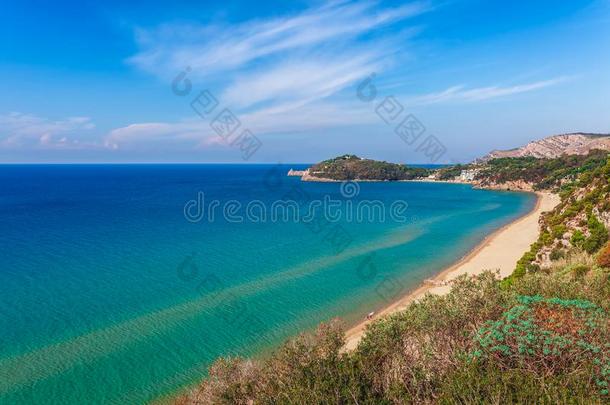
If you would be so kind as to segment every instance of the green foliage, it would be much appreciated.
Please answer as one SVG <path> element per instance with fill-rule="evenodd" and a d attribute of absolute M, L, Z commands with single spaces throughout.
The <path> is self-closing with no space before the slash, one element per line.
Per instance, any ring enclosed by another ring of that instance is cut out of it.
<path fill-rule="evenodd" d="M 582 246 L 588 253 L 592 254 L 599 250 L 608 240 L 608 232 L 603 224 L 591 213 L 588 218 L 588 222 L 587 225 L 590 232 L 590 236 L 585 240 Z"/>
<path fill-rule="evenodd" d="M 562 250 L 557 248 L 552 250 L 549 256 L 550 260 L 555 261 L 561 259 L 565 257 L 565 252 Z"/>
<path fill-rule="evenodd" d="M 522 368 L 539 375 L 557 375 L 582 370 L 592 370 L 601 395 L 607 395 L 610 367 L 610 345 L 608 345 L 608 317 L 601 308 L 586 300 L 568 300 L 557 298 L 545 298 L 538 296 L 518 296 L 518 304 L 509 309 L 497 320 L 487 322 L 478 332 L 476 338 L 478 346 L 471 354 L 477 360 L 490 361 L 505 369 Z"/>
<path fill-rule="evenodd" d="M 552 159 L 540 159 L 532 157 L 500 158 L 490 160 L 479 174 L 478 178 L 495 183 L 503 183 L 511 181 L 525 181 L 534 185 L 534 189 L 540 190 L 558 188 L 564 179 L 571 179 L 576 180 L 580 175 L 579 186 L 583 187 L 590 183 L 595 176 L 594 170 L 603 168 L 607 163 L 608 152 L 596 150 L 584 156 L 576 155 L 566 155 Z M 563 185 L 561 189 L 562 193 L 569 189 L 571 185 Z"/>
<path fill-rule="evenodd" d="M 551 233 L 551 234 L 554 239 L 561 238 L 566 231 L 567 231 L 567 228 L 565 224 L 558 224 L 554 226 L 553 227 Z"/>
<path fill-rule="evenodd" d="M 311 167 L 310 172 L 311 175 L 317 177 L 343 181 L 344 180 L 410 180 L 428 176 L 432 171 L 428 169 L 413 167 L 408 167 L 404 165 L 366 159 L 362 159 L 354 155 L 346 155 L 321 162 Z"/>
<path fill-rule="evenodd" d="M 570 240 L 570 241 L 573 246 L 582 247 L 583 244 L 586 238 L 585 237 L 581 230 L 575 230 L 573 234 Z"/>
<path fill-rule="evenodd" d="M 451 180 L 460 175 L 463 170 L 467 170 L 472 168 L 472 165 L 457 164 L 457 165 L 448 166 L 437 170 L 436 177 L 440 180 Z"/>
<path fill-rule="evenodd" d="M 590 270 L 589 266 L 582 264 L 573 267 L 571 270 L 573 274 L 576 278 L 581 278 L 590 271 Z"/>
<path fill-rule="evenodd" d="M 601 405 L 608 403 L 601 398 L 591 394 L 591 386 L 582 374 L 541 377 L 537 374 L 520 368 L 510 369 L 501 369 L 492 362 L 483 362 L 463 361 L 456 369 L 444 382 L 437 400 L 431 403 L 448 404 L 586 404 L 592 405 L 597 404 Z"/>
<path fill-rule="evenodd" d="M 546 233 L 542 233 L 537 241 L 530 246 L 530 250 L 524 254 L 518 262 L 515 269 L 511 275 L 504 280 L 504 286 L 506 287 L 512 284 L 513 280 L 521 278 L 528 272 L 536 272 L 540 270 L 539 266 L 532 263 L 536 260 L 537 255 L 543 245 L 550 243 L 549 238 L 550 234 Z"/>

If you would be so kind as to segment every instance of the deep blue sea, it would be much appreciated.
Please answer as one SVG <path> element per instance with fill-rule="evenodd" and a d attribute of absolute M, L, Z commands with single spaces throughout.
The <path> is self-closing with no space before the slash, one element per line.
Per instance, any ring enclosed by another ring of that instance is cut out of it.
<path fill-rule="evenodd" d="M 359 183 L 344 189 L 340 183 L 308 183 L 285 175 L 289 168 L 305 168 L 299 165 L 0 165 L 0 404 L 53 404 L 142 403 L 168 395 L 201 379 L 210 363 L 219 355 L 256 355 L 273 347 L 286 338 L 337 316 L 349 323 L 359 321 L 366 313 L 384 306 L 467 253 L 489 233 L 534 208 L 535 197 L 524 193 L 475 190 L 466 185 L 410 182 Z M 269 219 L 259 213 L 277 201 L 295 200 L 301 210 L 325 199 L 339 203 L 337 219 L 315 209 L 311 217 Z M 387 214 L 396 200 L 406 203 L 399 220 L 374 216 L 361 222 L 347 215 L 358 203 L 372 204 Z M 212 204 L 216 206 L 214 218 L 204 215 Z M 241 209 L 254 201 L 247 216 Z"/>

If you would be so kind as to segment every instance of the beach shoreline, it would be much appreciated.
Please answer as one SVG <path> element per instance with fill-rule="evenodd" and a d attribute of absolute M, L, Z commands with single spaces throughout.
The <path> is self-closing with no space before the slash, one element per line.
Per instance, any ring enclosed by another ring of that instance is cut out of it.
<path fill-rule="evenodd" d="M 501 278 L 511 274 L 517 262 L 521 257 L 538 238 L 539 230 L 539 220 L 542 213 L 553 209 L 559 202 L 559 196 L 551 193 L 536 192 L 536 203 L 532 210 L 488 235 L 466 255 L 428 280 L 419 286 L 377 312 L 369 319 L 361 321 L 347 330 L 345 337 L 345 350 L 352 350 L 356 348 L 359 342 L 364 335 L 367 325 L 380 318 L 404 309 L 407 305 L 428 293 L 442 295 L 448 293 L 451 288 L 450 281 L 463 274 L 475 275 L 487 270 L 498 270 Z"/>

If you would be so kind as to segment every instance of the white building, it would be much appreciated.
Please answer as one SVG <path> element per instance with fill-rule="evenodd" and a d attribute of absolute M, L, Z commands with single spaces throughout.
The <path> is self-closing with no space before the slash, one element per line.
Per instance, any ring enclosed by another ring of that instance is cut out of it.
<path fill-rule="evenodd" d="M 459 179 L 461 181 L 473 181 L 478 171 L 479 170 L 472 169 L 470 170 L 462 170 L 460 174 Z"/>

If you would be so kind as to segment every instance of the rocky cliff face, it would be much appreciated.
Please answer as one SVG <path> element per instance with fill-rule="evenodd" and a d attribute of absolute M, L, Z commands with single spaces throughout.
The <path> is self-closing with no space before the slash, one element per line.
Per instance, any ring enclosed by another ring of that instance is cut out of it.
<path fill-rule="evenodd" d="M 493 158 L 512 157 L 525 157 L 529 156 L 539 158 L 555 158 L 565 154 L 568 155 L 583 155 L 588 154 L 592 149 L 610 150 L 610 134 L 599 134 L 574 133 L 570 134 L 554 135 L 537 141 L 533 141 L 522 147 L 509 150 L 495 150 L 479 160 L 479 162 L 485 162 Z"/>
<path fill-rule="evenodd" d="M 513 181 L 509 181 L 501 183 L 490 182 L 485 179 L 477 179 L 469 183 L 473 184 L 475 188 L 488 189 L 492 190 L 513 191 L 526 191 L 530 192 L 534 190 L 533 184 L 527 182 L 522 180 Z"/>

